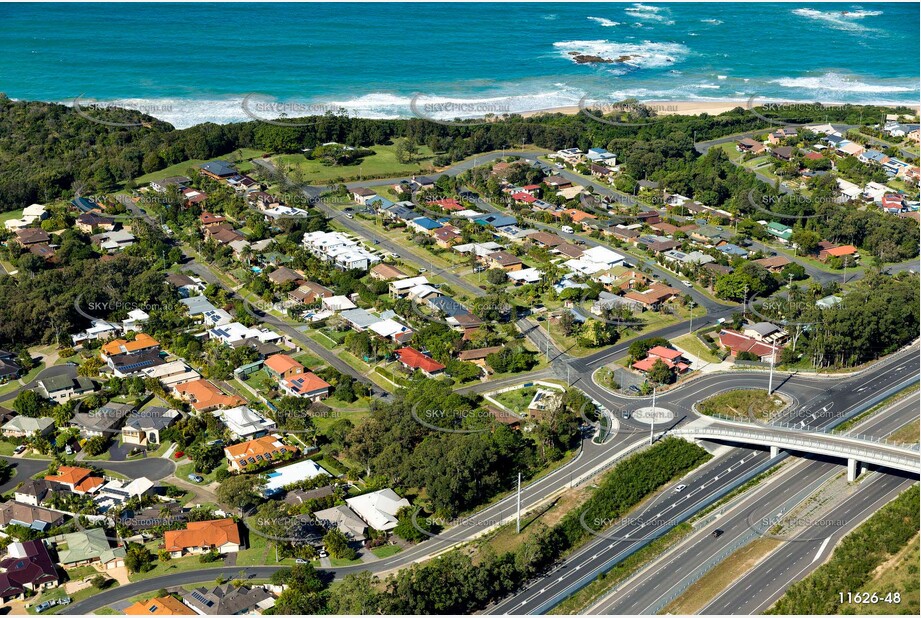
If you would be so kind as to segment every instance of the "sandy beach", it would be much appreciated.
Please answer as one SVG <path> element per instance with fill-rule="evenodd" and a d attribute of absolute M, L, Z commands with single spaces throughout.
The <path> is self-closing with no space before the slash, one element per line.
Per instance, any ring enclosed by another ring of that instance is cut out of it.
<path fill-rule="evenodd" d="M 729 111 L 737 107 L 747 108 L 751 103 L 747 100 L 725 100 L 723 101 L 639 101 L 639 103 L 650 108 L 656 112 L 658 116 L 679 115 L 698 115 L 704 113 L 716 115 Z M 524 112 L 520 115 L 524 117 L 530 117 L 543 114 L 559 113 L 564 114 L 577 114 L 581 111 L 579 105 L 562 107 Z M 899 106 L 892 104 L 880 103 L 875 105 L 894 108 Z M 764 105 L 767 101 L 759 99 L 753 103 L 759 106 Z M 911 109 L 918 113 L 918 106 L 906 105 Z M 598 110 L 606 113 L 603 103 Z M 610 105 L 616 104 L 612 101 Z"/>

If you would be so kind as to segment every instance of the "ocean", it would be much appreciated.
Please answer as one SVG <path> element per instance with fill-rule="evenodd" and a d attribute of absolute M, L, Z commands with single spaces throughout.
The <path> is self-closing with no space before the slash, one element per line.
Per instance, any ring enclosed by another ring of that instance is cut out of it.
<path fill-rule="evenodd" d="M 308 115 L 341 108 L 363 117 L 384 118 L 420 115 L 449 118 L 574 106 L 582 100 L 615 101 L 628 97 L 660 101 L 782 100 L 833 103 L 919 103 L 919 3 L 826 4 L 737 2 L 721 3 L 346 4 L 0 4 L 0 91 L 12 98 L 103 105 L 110 103 L 139 109 L 182 128 L 206 121 L 223 123 L 265 117 Z M 579 64 L 578 54 L 612 62 Z"/>

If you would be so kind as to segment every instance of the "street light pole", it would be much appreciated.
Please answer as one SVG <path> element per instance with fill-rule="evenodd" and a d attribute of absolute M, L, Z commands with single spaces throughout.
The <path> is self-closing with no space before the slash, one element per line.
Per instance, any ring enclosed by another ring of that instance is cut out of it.
<path fill-rule="evenodd" d="M 657 387 L 654 383 L 653 390 L 652 417 L 650 420 L 650 445 L 654 444 L 653 443 L 654 435 L 654 424 L 656 417 L 656 389 Z"/>
<path fill-rule="evenodd" d="M 521 474 L 519 471 L 518 476 L 518 480 L 517 503 L 517 514 L 516 533 L 520 533 L 521 528 L 520 524 L 521 504 Z"/>
<path fill-rule="evenodd" d="M 776 349 L 773 343 L 771 346 L 772 352 L 770 360 L 769 380 L 768 393 L 769 397 L 772 393 L 773 375 L 774 369 Z"/>

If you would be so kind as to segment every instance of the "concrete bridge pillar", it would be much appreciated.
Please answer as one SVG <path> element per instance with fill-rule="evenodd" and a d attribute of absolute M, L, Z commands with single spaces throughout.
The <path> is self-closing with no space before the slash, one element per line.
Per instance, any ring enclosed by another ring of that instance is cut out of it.
<path fill-rule="evenodd" d="M 847 479 L 848 482 L 852 482 L 856 481 L 857 477 L 863 472 L 863 467 L 862 463 L 855 459 L 848 459 L 847 466 L 848 464 Z"/>
<path fill-rule="evenodd" d="M 779 454 L 780 450 L 779 447 L 775 446 L 771 446 L 770 449 L 770 458 L 772 459 L 776 458 Z"/>

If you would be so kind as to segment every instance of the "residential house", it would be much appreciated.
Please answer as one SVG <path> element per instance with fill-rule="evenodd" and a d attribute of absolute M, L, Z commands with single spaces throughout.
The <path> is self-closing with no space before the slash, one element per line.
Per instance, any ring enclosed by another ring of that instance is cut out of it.
<path fill-rule="evenodd" d="M 95 494 L 106 481 L 102 478 L 94 475 L 93 471 L 86 468 L 71 466 L 60 466 L 56 474 L 46 475 L 43 480 L 51 484 L 52 488 L 56 485 L 64 487 L 74 494 Z"/>
<path fill-rule="evenodd" d="M 96 234 L 90 237 L 93 245 L 97 246 L 102 250 L 110 254 L 120 251 L 125 248 L 134 244 L 135 240 L 135 236 L 131 233 L 125 230 L 114 230 Z"/>
<path fill-rule="evenodd" d="M 52 434 L 54 430 L 55 422 L 53 418 L 47 417 L 42 417 L 34 418 L 19 415 L 5 423 L 0 430 L 5 437 L 18 438 L 26 438 L 38 434 L 44 436 L 48 436 Z"/>
<path fill-rule="evenodd" d="M 106 532 L 103 528 L 92 528 L 56 537 L 56 546 L 59 563 L 66 567 L 75 567 L 93 564 L 97 564 L 105 570 L 109 570 L 125 566 L 126 549 L 120 546 L 112 547 Z"/>
<path fill-rule="evenodd" d="M 624 298 L 634 301 L 641 307 L 645 309 L 657 310 L 662 304 L 672 299 L 681 295 L 681 291 L 675 288 L 663 284 L 655 283 L 646 290 L 641 292 L 635 291 L 630 291 L 625 294 Z"/>
<path fill-rule="evenodd" d="M 0 601 L 7 602 L 14 599 L 25 598 L 33 593 L 57 587 L 61 582 L 56 566 L 45 543 L 41 540 L 31 540 L 33 541 L 11 542 L 7 548 L 7 556 L 0 561 Z"/>
<path fill-rule="evenodd" d="M 408 226 L 420 233 L 430 235 L 433 231 L 442 227 L 442 224 L 427 217 L 419 217 L 409 221 Z"/>
<path fill-rule="evenodd" d="M 220 180 L 237 175 L 237 172 L 233 165 L 223 160 L 217 160 L 206 163 L 200 167 L 200 173 L 202 174 L 216 180 Z"/>
<path fill-rule="evenodd" d="M 138 601 L 123 609 L 124 615 L 145 615 L 168 616 L 183 615 L 192 616 L 197 614 L 193 609 L 186 605 L 181 601 L 170 595 L 156 597 L 143 601 Z"/>
<path fill-rule="evenodd" d="M 283 266 L 280 266 L 268 274 L 268 278 L 274 285 L 283 285 L 290 282 L 303 282 L 304 278 L 302 274 L 287 267 Z"/>
<path fill-rule="evenodd" d="M 288 293 L 289 299 L 304 304 L 312 304 L 318 299 L 330 297 L 334 295 L 333 291 L 315 282 L 307 281 L 294 290 Z"/>
<path fill-rule="evenodd" d="M 787 146 L 775 146 L 771 151 L 772 156 L 779 159 L 783 161 L 790 161 L 793 157 L 796 151 L 793 147 Z"/>
<path fill-rule="evenodd" d="M 521 259 L 505 251 L 500 250 L 489 254 L 485 257 L 485 261 L 489 268 L 498 268 L 507 271 L 513 271 L 520 270 L 524 267 Z"/>
<path fill-rule="evenodd" d="M 71 422 L 72 426 L 79 428 L 81 434 L 84 438 L 101 437 L 109 438 L 117 434 L 122 423 L 129 413 L 134 412 L 134 406 L 129 404 L 110 402 L 94 410 L 76 412 Z"/>
<path fill-rule="evenodd" d="M 115 220 L 111 218 L 103 216 L 95 212 L 87 212 L 82 214 L 76 219 L 75 226 L 81 231 L 90 234 L 99 230 L 113 231 L 117 224 Z"/>
<path fill-rule="evenodd" d="M 284 338 L 277 333 L 265 328 L 260 329 L 248 327 L 237 322 L 234 322 L 213 328 L 208 331 L 209 338 L 220 341 L 226 345 L 231 345 L 237 342 L 248 339 L 256 339 L 261 342 L 266 343 L 272 343 L 280 341 Z"/>
<path fill-rule="evenodd" d="M 224 584 L 210 588 L 200 587 L 194 590 L 180 592 L 184 603 L 193 609 L 197 615 L 258 615 L 273 607 L 275 603 L 275 598 L 262 587 L 256 586 L 236 586 L 232 584 Z"/>
<path fill-rule="evenodd" d="M 401 497 L 392 490 L 388 488 L 346 499 L 346 505 L 370 527 L 378 531 L 388 531 L 394 529 L 399 524 L 396 516 L 400 509 L 411 505 L 409 501 Z"/>
<path fill-rule="evenodd" d="M 122 354 L 135 354 L 148 351 L 159 351 L 160 345 L 158 341 L 146 333 L 138 333 L 133 341 L 129 341 L 122 339 L 117 339 L 109 342 L 103 345 L 101 351 L 101 356 L 103 360 L 107 360 L 112 356 Z"/>
<path fill-rule="evenodd" d="M 323 468 L 312 460 L 308 459 L 274 469 L 268 476 L 267 484 L 262 489 L 263 495 L 267 497 L 276 495 L 282 492 L 291 485 L 300 481 L 307 480 L 322 476 L 332 479 L 331 475 Z"/>
<path fill-rule="evenodd" d="M 17 219 L 9 219 L 4 222 L 5 229 L 15 232 L 45 219 L 49 216 L 45 207 L 40 204 L 32 204 L 24 209 L 21 217 Z"/>
<path fill-rule="evenodd" d="M 160 433 L 181 418 L 181 414 L 176 410 L 152 406 L 129 414 L 121 431 L 121 436 L 124 443 L 142 446 L 154 446 L 162 443 Z"/>
<path fill-rule="evenodd" d="M 764 321 L 744 326 L 742 330 L 743 335 L 758 341 L 774 345 L 777 345 L 787 338 L 788 334 L 785 330 L 769 322 Z"/>
<path fill-rule="evenodd" d="M 224 519 L 193 522 L 187 522 L 185 529 L 166 531 L 164 535 L 164 548 L 175 558 L 190 554 L 202 554 L 214 551 L 223 555 L 240 551 L 244 547 L 239 527 L 235 520 L 228 518 Z"/>
<path fill-rule="evenodd" d="M 760 142 L 751 138 L 746 137 L 737 141 L 736 149 L 740 152 L 745 152 L 753 154 L 759 154 L 765 151 L 764 145 Z"/>
<path fill-rule="evenodd" d="M 411 371 L 418 370 L 422 371 L 427 377 L 432 377 L 442 374 L 445 369 L 444 365 L 425 355 L 411 347 L 407 347 L 396 350 L 399 361 L 404 368 Z"/>
<path fill-rule="evenodd" d="M 152 495 L 155 488 L 155 483 L 146 477 L 139 477 L 128 481 L 113 479 L 105 483 L 98 491 L 94 497 L 95 508 L 100 512 L 105 512 L 112 508 L 123 505 L 130 500 Z"/>
<path fill-rule="evenodd" d="M 396 279 L 403 279 L 409 276 L 398 268 L 387 264 L 380 263 L 373 266 L 370 270 L 370 274 L 371 278 L 383 281 L 390 281 Z"/>
<path fill-rule="evenodd" d="M 115 377 L 122 378 L 128 377 L 149 369 L 154 369 L 165 363 L 158 350 L 151 349 L 135 353 L 129 354 L 117 354 L 108 357 L 107 364 L 112 370 Z"/>
<path fill-rule="evenodd" d="M 15 501 L 21 503 L 34 506 L 40 506 L 52 488 L 49 483 L 42 479 L 25 479 L 14 491 L 13 496 Z"/>
<path fill-rule="evenodd" d="M 741 352 L 748 352 L 754 354 L 763 362 L 770 362 L 773 356 L 776 363 L 779 358 L 783 347 L 772 346 L 751 337 L 748 337 L 741 333 L 727 329 L 722 329 L 719 334 L 720 345 L 728 349 L 733 356 L 737 355 Z"/>
<path fill-rule="evenodd" d="M 234 395 L 227 395 L 212 383 L 204 379 L 199 379 L 173 386 L 173 392 L 181 399 L 190 403 L 197 412 L 207 412 L 223 407 L 232 407 L 244 404 L 246 400 Z"/>
<path fill-rule="evenodd" d="M 764 228 L 765 232 L 774 237 L 783 243 L 789 243 L 791 239 L 793 230 L 789 226 L 776 222 L 770 222 Z"/>
<path fill-rule="evenodd" d="M 351 190 L 352 200 L 361 205 L 366 205 L 368 200 L 378 195 L 372 189 L 361 187 L 359 187 Z"/>
<path fill-rule="evenodd" d="M 690 362 L 683 356 L 682 352 L 659 345 L 648 350 L 647 355 L 644 359 L 633 363 L 632 367 L 642 373 L 646 373 L 651 370 L 657 361 L 660 360 L 670 369 L 680 374 L 687 372 L 690 368 Z"/>
<path fill-rule="evenodd" d="M 25 504 L 14 501 L 8 501 L 0 504 L 0 528 L 4 529 L 11 525 L 16 525 L 39 532 L 44 532 L 62 525 L 67 517 L 64 513 L 33 505 Z"/>
<path fill-rule="evenodd" d="M 604 148 L 589 148 L 585 155 L 585 158 L 594 163 L 603 163 L 608 166 L 612 166 L 616 164 L 616 156 L 608 151 Z"/>
<path fill-rule="evenodd" d="M 465 350 L 458 353 L 458 360 L 475 364 L 485 370 L 488 370 L 486 359 L 488 355 L 500 352 L 504 349 L 504 346 L 493 346 L 489 347 L 469 350 Z"/>
<path fill-rule="evenodd" d="M 37 380 L 37 391 L 44 397 L 58 403 L 69 401 L 73 397 L 85 394 L 93 391 L 95 386 L 92 380 L 88 378 L 80 376 L 74 377 L 64 374 L 61 374 Z"/>
<path fill-rule="evenodd" d="M 319 401 L 328 397 L 331 385 L 312 372 L 307 371 L 303 373 L 279 382 L 279 386 L 284 393 L 290 396 L 309 399 L 313 401 Z"/>
<path fill-rule="evenodd" d="M 159 193 L 166 193 L 171 186 L 182 187 L 190 183 L 192 179 L 182 176 L 172 176 L 174 177 L 169 177 L 159 180 L 150 181 L 150 188 Z"/>
<path fill-rule="evenodd" d="M 830 258 L 834 257 L 848 260 L 853 267 L 857 258 L 859 258 L 856 247 L 852 245 L 837 246 L 824 240 L 820 245 L 820 250 L 818 256 L 819 261 L 826 262 Z"/>
<path fill-rule="evenodd" d="M 298 448 L 284 444 L 280 435 L 272 434 L 224 447 L 224 453 L 227 460 L 229 469 L 234 472 L 243 472 L 246 467 L 252 465 L 259 466 L 265 463 L 272 463 L 281 461 L 285 458 L 298 452 Z"/>
<path fill-rule="evenodd" d="M 793 262 L 789 259 L 783 256 L 778 255 L 778 256 L 764 258 L 753 260 L 753 263 L 758 264 L 771 272 L 777 273 L 782 271 L 782 269 Z"/>
<path fill-rule="evenodd" d="M 245 405 L 240 405 L 236 407 L 216 410 L 211 413 L 225 425 L 234 439 L 241 440 L 248 440 L 263 436 L 277 428 L 275 422 L 267 418 Z"/>
<path fill-rule="evenodd" d="M 200 374 L 196 371 L 192 369 L 183 361 L 179 359 L 151 367 L 141 369 L 141 372 L 145 378 L 153 378 L 158 380 L 162 385 L 168 389 L 180 384 L 193 381 L 200 378 Z"/>
<path fill-rule="evenodd" d="M 27 248 L 34 245 L 47 245 L 50 241 L 50 236 L 46 231 L 40 228 L 26 228 L 16 230 L 14 236 L 14 241 L 18 243 L 21 247 Z"/>
<path fill-rule="evenodd" d="M 448 249 L 462 239 L 462 235 L 459 229 L 450 225 L 447 225 L 435 230 L 432 235 L 436 241 L 436 245 L 444 249 Z"/>
<path fill-rule="evenodd" d="M 264 365 L 267 372 L 271 376 L 278 380 L 288 379 L 300 374 L 303 374 L 305 370 L 304 366 L 286 354 L 276 354 L 265 360 Z"/>
<path fill-rule="evenodd" d="M 353 541 L 359 541 L 364 540 L 368 525 L 347 505 L 340 505 L 331 508 L 314 512 L 313 514 L 318 523 L 325 528 L 330 528 L 335 527 L 340 531 L 349 539 Z"/>

